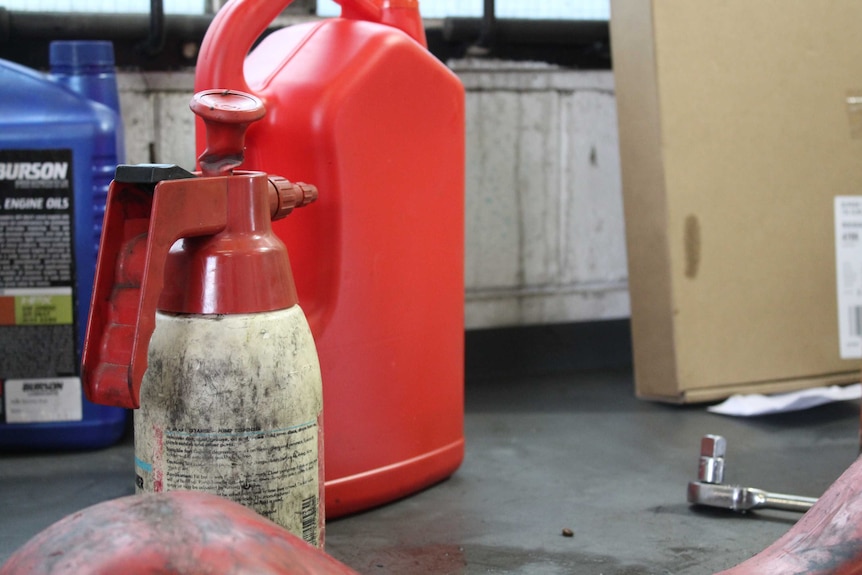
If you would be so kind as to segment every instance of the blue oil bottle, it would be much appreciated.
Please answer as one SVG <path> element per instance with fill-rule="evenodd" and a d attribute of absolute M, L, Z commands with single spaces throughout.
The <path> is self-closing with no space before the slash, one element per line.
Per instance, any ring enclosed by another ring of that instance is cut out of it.
<path fill-rule="evenodd" d="M 99 448 L 115 443 L 123 434 L 127 416 L 125 410 L 92 404 L 83 397 L 79 367 L 107 189 L 116 166 L 123 158 L 122 133 L 111 44 L 106 42 L 59 42 L 51 45 L 51 76 L 0 59 L 0 450 Z"/>

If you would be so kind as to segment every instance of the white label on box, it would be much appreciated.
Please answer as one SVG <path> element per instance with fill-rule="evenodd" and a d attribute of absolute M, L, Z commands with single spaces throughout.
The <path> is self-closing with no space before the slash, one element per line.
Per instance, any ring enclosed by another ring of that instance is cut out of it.
<path fill-rule="evenodd" d="M 862 196 L 836 196 L 835 201 L 835 219 L 836 261 L 840 355 L 842 359 L 862 358 Z"/>
<path fill-rule="evenodd" d="M 6 423 L 39 423 L 65 421 L 82 421 L 82 389 L 80 377 L 59 377 L 57 378 L 13 379 L 6 380 L 4 388 Z"/>

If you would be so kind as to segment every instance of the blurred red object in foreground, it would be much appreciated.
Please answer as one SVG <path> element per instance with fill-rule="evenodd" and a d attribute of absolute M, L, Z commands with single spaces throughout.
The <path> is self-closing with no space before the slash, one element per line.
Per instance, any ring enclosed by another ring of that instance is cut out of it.
<path fill-rule="evenodd" d="M 153 574 L 200 575 L 358 575 L 357 573 L 279 526 L 245 507 L 214 495 L 187 490 L 162 493 L 130 496 L 98 504 L 63 518 L 38 534 L 12 555 L 0 571 L 0 575 L 104 575 L 122 573 L 128 575 Z"/>

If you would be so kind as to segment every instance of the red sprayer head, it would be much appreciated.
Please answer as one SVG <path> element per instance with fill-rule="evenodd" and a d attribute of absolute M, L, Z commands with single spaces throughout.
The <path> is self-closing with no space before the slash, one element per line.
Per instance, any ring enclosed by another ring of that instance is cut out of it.
<path fill-rule="evenodd" d="M 271 230 L 271 222 L 317 199 L 316 187 L 257 172 L 233 172 L 243 161 L 245 131 L 250 123 L 264 117 L 263 103 L 254 96 L 230 90 L 210 90 L 194 95 L 190 108 L 206 122 L 208 148 L 200 157 L 202 176 L 172 165 L 119 166 L 108 194 L 82 363 L 82 377 L 88 398 L 97 403 L 133 408 L 139 407 L 139 389 L 146 368 L 149 340 L 155 328 L 155 310 L 174 313 L 201 314 L 249 313 L 289 308 L 296 303 L 296 294 L 286 249 Z"/>

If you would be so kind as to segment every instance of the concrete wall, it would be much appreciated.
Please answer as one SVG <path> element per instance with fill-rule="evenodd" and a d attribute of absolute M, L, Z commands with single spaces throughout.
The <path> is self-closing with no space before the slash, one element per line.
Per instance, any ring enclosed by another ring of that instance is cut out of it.
<path fill-rule="evenodd" d="M 470 328 L 569 322 L 628 317 L 629 311 L 616 119 L 612 73 L 565 71 L 541 65 L 463 62 L 451 65 L 466 86 L 467 131 L 466 210 L 466 327 Z M 190 169 L 194 166 L 193 118 L 187 107 L 193 84 L 192 73 L 122 73 L 119 80 L 129 162 L 173 162 Z"/>

